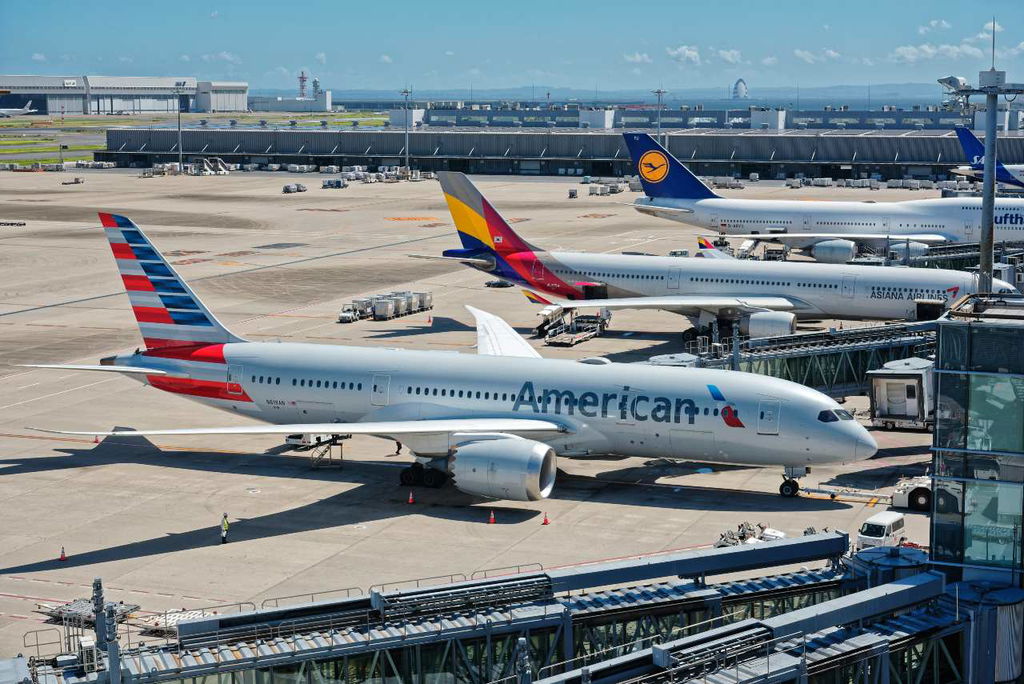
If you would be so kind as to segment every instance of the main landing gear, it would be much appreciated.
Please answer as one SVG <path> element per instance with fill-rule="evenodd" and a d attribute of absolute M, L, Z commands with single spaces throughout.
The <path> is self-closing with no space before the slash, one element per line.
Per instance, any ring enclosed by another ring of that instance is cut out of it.
<path fill-rule="evenodd" d="M 811 471 L 807 466 L 786 466 L 784 470 L 783 481 L 779 488 L 780 495 L 787 498 L 791 498 L 797 496 L 800 490 L 798 478 L 805 476 Z"/>
<path fill-rule="evenodd" d="M 447 481 L 449 477 L 447 473 L 431 467 L 427 467 L 420 463 L 414 463 L 412 466 L 404 468 L 400 471 L 399 479 L 400 483 L 403 487 L 425 486 L 432 488 L 438 488 L 444 485 Z"/>

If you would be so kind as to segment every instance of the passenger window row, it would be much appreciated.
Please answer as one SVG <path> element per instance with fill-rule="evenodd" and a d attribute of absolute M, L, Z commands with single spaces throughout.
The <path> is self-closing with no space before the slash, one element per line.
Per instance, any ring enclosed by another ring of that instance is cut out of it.
<path fill-rule="evenodd" d="M 407 386 L 407 394 L 412 395 L 424 396 L 460 398 L 485 400 L 490 401 L 514 401 L 516 397 L 515 393 L 483 391 L 477 390 L 459 390 L 452 388 L 444 388 L 415 386 Z"/>
<path fill-rule="evenodd" d="M 352 382 L 324 380 L 302 379 L 292 378 L 291 382 L 292 386 L 326 389 L 333 389 L 362 391 L 362 382 Z M 281 377 L 261 376 L 251 375 L 251 381 L 255 384 L 266 384 L 281 385 Z"/>

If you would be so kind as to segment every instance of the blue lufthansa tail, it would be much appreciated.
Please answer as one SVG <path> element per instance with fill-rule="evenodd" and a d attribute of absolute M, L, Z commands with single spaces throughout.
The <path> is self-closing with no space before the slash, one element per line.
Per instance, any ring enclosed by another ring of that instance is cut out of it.
<path fill-rule="evenodd" d="M 982 170 L 984 162 L 984 145 L 967 127 L 956 127 L 955 131 L 964 152 L 966 158 L 970 165 L 977 170 Z"/>
<path fill-rule="evenodd" d="M 716 194 L 648 134 L 644 133 L 628 132 L 623 134 L 631 155 L 635 170 L 639 177 L 646 195 L 652 198 L 664 198 L 694 200 L 718 198 Z"/>

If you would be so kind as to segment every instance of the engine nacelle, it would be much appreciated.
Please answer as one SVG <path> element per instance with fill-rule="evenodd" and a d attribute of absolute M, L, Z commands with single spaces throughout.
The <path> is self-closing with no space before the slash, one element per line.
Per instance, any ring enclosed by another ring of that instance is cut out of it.
<path fill-rule="evenodd" d="M 556 455 L 551 447 L 538 441 L 511 436 L 504 436 L 495 438 L 484 438 L 466 442 L 457 445 L 450 459 L 450 470 L 455 488 L 468 494 L 506 500 L 523 501 L 534 501 L 546 498 L 551 494 L 556 478 Z"/>
<path fill-rule="evenodd" d="M 929 245 L 919 242 L 908 242 L 904 241 L 890 243 L 889 250 L 891 255 L 898 259 L 902 259 L 909 253 L 910 257 L 922 256 L 928 253 L 929 249 Z"/>
<path fill-rule="evenodd" d="M 839 239 L 821 241 L 813 245 L 811 249 L 811 254 L 815 260 L 823 263 L 838 264 L 846 263 L 853 259 L 857 253 L 857 248 L 855 243 L 849 240 Z"/>
<path fill-rule="evenodd" d="M 768 312 L 756 312 L 739 320 L 741 334 L 754 338 L 782 336 L 792 334 L 796 328 L 796 316 L 790 312 L 772 311 Z"/>

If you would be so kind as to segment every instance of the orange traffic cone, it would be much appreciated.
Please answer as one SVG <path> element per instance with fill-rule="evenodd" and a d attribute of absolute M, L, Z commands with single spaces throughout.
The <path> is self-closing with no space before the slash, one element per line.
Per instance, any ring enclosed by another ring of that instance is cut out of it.
<path fill-rule="evenodd" d="M 412 490 L 410 490 L 407 502 L 409 504 L 414 504 L 415 502 L 414 496 Z"/>
<path fill-rule="evenodd" d="M 546 512 L 545 511 L 542 523 L 543 526 L 550 525 L 550 521 Z"/>
<path fill-rule="evenodd" d="M 428 320 L 427 322 L 429 326 L 432 326 L 432 315 L 428 315 Z"/>
<path fill-rule="evenodd" d="M 495 524 L 496 520 L 495 521 L 495 516 L 493 510 L 491 510 L 489 515 L 488 524 Z"/>
<path fill-rule="evenodd" d="M 66 561 L 67 557 L 65 551 L 65 549 L 62 545 L 59 560 L 60 561 Z"/>

